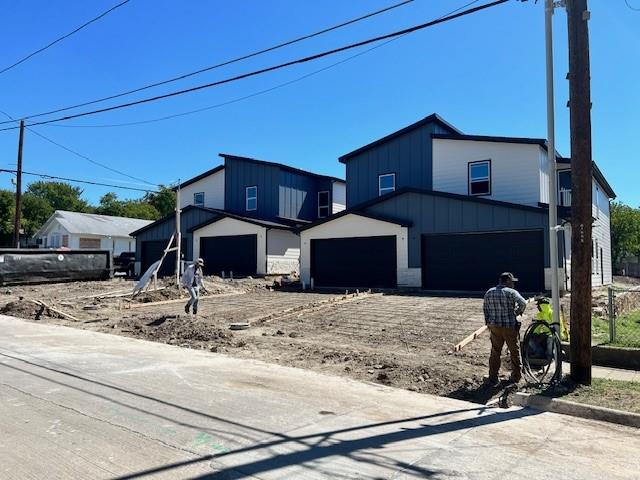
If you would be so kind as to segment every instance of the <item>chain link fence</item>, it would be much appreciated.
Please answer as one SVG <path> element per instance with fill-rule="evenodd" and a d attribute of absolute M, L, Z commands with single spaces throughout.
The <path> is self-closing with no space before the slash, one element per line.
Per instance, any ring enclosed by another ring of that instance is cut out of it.
<path fill-rule="evenodd" d="M 608 304 L 606 309 L 606 313 L 608 320 L 608 343 L 612 345 L 625 347 L 640 348 L 640 287 L 626 288 L 609 287 L 608 292 Z"/>

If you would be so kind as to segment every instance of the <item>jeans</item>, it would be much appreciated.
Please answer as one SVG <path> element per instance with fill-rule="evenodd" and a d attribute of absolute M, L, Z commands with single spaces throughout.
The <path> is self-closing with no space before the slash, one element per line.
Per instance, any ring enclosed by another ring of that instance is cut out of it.
<path fill-rule="evenodd" d="M 500 327 L 493 325 L 488 325 L 490 333 L 490 337 L 492 348 L 489 363 L 489 378 L 493 380 L 497 380 L 501 361 L 501 353 L 505 342 L 509 350 L 512 367 L 511 381 L 519 381 L 521 377 L 521 369 L 519 328 L 515 327 Z"/>
<path fill-rule="evenodd" d="M 192 286 L 190 287 L 185 287 L 189 293 L 190 297 L 189 301 L 187 303 L 187 308 L 193 306 L 193 310 L 195 314 L 198 308 L 199 294 L 199 286 Z"/>

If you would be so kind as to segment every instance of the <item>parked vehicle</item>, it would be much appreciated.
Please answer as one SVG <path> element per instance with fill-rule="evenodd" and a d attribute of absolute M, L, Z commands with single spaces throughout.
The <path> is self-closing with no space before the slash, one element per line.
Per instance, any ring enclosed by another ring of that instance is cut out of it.
<path fill-rule="evenodd" d="M 133 277 L 135 274 L 135 252 L 123 252 L 114 259 L 114 272 L 118 272 L 125 273 L 127 277 Z"/>

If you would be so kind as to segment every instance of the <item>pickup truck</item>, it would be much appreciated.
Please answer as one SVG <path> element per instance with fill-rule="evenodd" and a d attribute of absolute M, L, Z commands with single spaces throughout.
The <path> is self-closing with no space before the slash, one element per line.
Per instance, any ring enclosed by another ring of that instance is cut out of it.
<path fill-rule="evenodd" d="M 115 258 L 114 261 L 114 272 L 120 272 L 125 273 L 127 277 L 133 277 L 135 274 L 135 252 L 123 252 Z"/>

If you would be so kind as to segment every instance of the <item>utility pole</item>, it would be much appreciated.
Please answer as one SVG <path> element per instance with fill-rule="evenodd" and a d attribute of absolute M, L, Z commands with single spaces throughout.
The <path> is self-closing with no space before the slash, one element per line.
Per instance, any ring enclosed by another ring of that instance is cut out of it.
<path fill-rule="evenodd" d="M 551 283 L 553 322 L 559 325 L 560 321 L 560 312 L 558 266 L 558 232 L 557 209 L 557 174 L 555 150 L 554 87 L 553 50 L 553 37 L 552 22 L 555 5 L 553 0 L 545 0 L 545 26 L 546 74 L 547 107 L 548 163 L 549 174 L 548 178 L 549 202 L 549 243 L 551 275 Z"/>
<path fill-rule="evenodd" d="M 181 220 L 180 197 L 180 180 L 178 180 L 178 185 L 176 191 L 176 255 L 176 269 L 175 273 L 176 277 L 176 284 L 179 291 L 180 289 L 181 262 Z"/>
<path fill-rule="evenodd" d="M 588 28 L 589 13 L 586 0 L 567 0 L 567 5 L 569 60 L 569 97 L 570 119 L 572 198 L 571 207 L 572 244 L 571 277 L 572 281 L 571 310 L 571 377 L 575 382 L 587 385 L 591 384 L 592 375 L 591 330 L 592 300 L 591 270 L 592 266 L 592 162 L 591 127 L 590 70 Z"/>
<path fill-rule="evenodd" d="M 24 119 L 20 123 L 18 153 L 17 163 L 16 186 L 15 208 L 14 227 L 14 248 L 20 248 L 21 205 L 22 163 L 24 132 Z"/>

